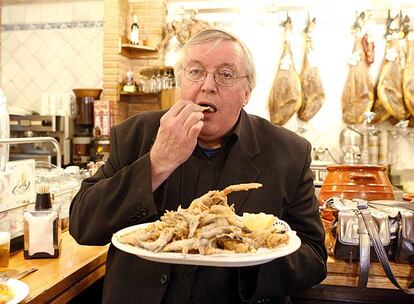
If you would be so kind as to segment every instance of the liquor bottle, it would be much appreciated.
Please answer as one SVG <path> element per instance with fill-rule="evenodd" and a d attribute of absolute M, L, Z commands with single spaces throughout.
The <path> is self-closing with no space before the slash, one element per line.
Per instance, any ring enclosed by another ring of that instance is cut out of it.
<path fill-rule="evenodd" d="M 48 186 L 40 184 L 37 188 L 36 200 L 34 210 L 28 208 L 24 212 L 24 259 L 43 258 L 55 258 L 59 257 L 61 242 L 61 225 L 59 219 L 59 209 L 53 208 L 51 197 Z"/>
<path fill-rule="evenodd" d="M 130 39 L 132 44 L 134 44 L 138 45 L 139 43 L 139 28 L 137 15 L 134 15 L 133 18 L 133 22 L 131 26 L 131 30 Z"/>

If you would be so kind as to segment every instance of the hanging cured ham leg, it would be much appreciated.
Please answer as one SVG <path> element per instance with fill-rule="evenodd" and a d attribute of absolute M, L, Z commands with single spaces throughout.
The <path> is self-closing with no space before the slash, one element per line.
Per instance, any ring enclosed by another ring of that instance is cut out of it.
<path fill-rule="evenodd" d="M 407 34 L 406 40 L 407 48 L 406 61 L 403 73 L 403 82 L 402 80 L 403 88 L 404 102 L 411 115 L 414 116 L 414 30 L 412 27 Z"/>
<path fill-rule="evenodd" d="M 313 59 L 312 32 L 316 22 L 314 17 L 308 24 L 304 32 L 306 41 L 306 46 L 302 70 L 300 74 L 302 95 L 302 104 L 297 114 L 299 119 L 303 121 L 308 121 L 319 111 L 325 100 L 325 94 L 318 68 L 314 64 Z"/>
<path fill-rule="evenodd" d="M 360 13 L 354 27 L 355 35 L 355 39 L 352 57 L 349 61 L 349 72 L 343 92 L 342 97 L 342 105 L 343 121 L 348 124 L 357 124 L 362 122 L 364 118 L 364 113 L 370 111 L 373 105 L 374 100 L 373 85 L 369 76 L 369 66 L 367 63 L 362 57 L 364 53 L 362 42 L 363 34 L 361 29 L 364 23 L 365 13 Z"/>
<path fill-rule="evenodd" d="M 289 17 L 284 23 L 285 31 L 285 37 L 283 50 L 279 65 L 270 94 L 269 101 L 270 120 L 275 124 L 280 125 L 284 125 L 301 106 L 302 100 L 300 79 L 295 69 L 291 51 L 290 42 L 288 37 L 291 30 L 291 21 Z"/>
<path fill-rule="evenodd" d="M 408 113 L 403 99 L 402 78 L 402 70 L 400 60 L 399 33 L 399 25 L 396 25 L 398 16 L 390 22 L 386 37 L 387 42 L 386 47 L 384 62 L 380 72 L 377 90 L 378 96 L 382 104 L 389 113 L 398 120 L 402 120 L 406 119 Z"/>

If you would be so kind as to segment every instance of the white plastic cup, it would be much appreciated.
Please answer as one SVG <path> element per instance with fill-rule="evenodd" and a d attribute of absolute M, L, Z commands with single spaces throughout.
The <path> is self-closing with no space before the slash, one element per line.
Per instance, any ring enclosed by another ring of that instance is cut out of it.
<path fill-rule="evenodd" d="M 0 271 L 6 271 L 9 265 L 10 249 L 10 233 L 8 232 L 0 232 Z"/>

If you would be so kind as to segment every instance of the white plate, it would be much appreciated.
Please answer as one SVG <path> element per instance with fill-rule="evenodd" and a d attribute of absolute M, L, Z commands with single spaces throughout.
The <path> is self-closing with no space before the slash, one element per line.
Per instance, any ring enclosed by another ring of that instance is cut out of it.
<path fill-rule="evenodd" d="M 7 286 L 12 289 L 15 295 L 13 299 L 6 303 L 9 304 L 15 304 L 19 303 L 24 299 L 26 298 L 29 293 L 29 288 L 27 284 L 19 280 L 15 279 L 9 279 L 6 283 Z"/>
<path fill-rule="evenodd" d="M 125 228 L 114 234 L 112 238 L 112 243 L 119 249 L 125 252 L 133 254 L 145 259 L 156 262 L 176 264 L 196 265 L 203 266 L 232 267 L 237 267 L 250 266 L 262 264 L 269 262 L 273 260 L 290 254 L 297 250 L 300 246 L 301 242 L 295 231 L 289 230 L 289 240 L 288 244 L 279 247 L 271 250 L 263 248 L 261 248 L 255 253 L 245 253 L 202 255 L 198 254 L 187 254 L 168 252 L 160 252 L 156 253 L 137 247 L 119 242 L 119 237 L 130 232 L 149 225 L 151 223 L 146 223 Z"/>

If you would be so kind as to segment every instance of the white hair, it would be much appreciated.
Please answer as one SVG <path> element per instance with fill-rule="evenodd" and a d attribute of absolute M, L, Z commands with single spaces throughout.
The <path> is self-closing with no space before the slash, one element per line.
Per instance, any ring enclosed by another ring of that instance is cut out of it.
<path fill-rule="evenodd" d="M 184 44 L 174 68 L 174 73 L 176 76 L 177 81 L 180 81 L 178 76 L 182 69 L 182 63 L 185 55 L 188 49 L 193 46 L 197 44 L 207 43 L 208 42 L 217 41 L 217 43 L 214 47 L 222 41 L 224 40 L 228 40 L 236 42 L 240 47 L 242 51 L 243 55 L 243 61 L 245 66 L 246 72 L 246 79 L 250 90 L 253 90 L 256 84 L 256 72 L 254 62 L 250 51 L 246 45 L 239 38 L 234 35 L 222 30 L 216 29 L 207 29 L 198 33 L 193 36 Z"/>

